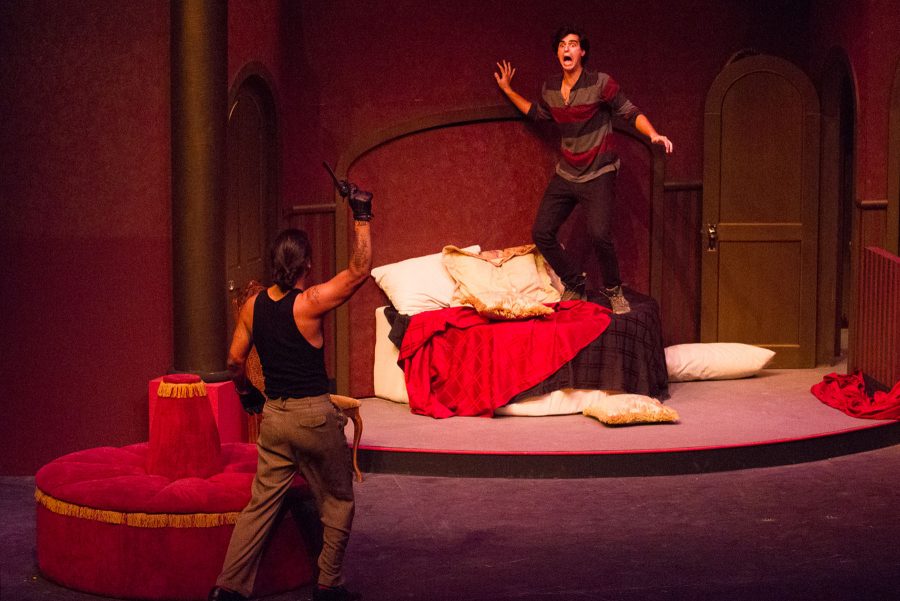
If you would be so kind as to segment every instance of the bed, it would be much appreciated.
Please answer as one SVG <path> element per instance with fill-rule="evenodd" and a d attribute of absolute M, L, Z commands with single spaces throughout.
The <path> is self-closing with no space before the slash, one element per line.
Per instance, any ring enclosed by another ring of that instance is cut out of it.
<path fill-rule="evenodd" d="M 595 297 L 588 302 L 574 301 L 559 302 L 559 283 L 532 244 L 484 252 L 477 245 L 462 249 L 449 245 L 439 254 L 413 258 L 373 269 L 373 277 L 392 304 L 375 309 L 376 333 L 373 379 L 376 396 L 409 404 L 413 412 L 440 418 L 453 416 L 540 415 L 579 413 L 600 394 L 627 393 L 660 399 L 667 397 L 668 379 L 657 303 L 651 298 L 628 289 L 626 293 L 634 308 L 628 315 L 612 315 L 605 297 Z"/>

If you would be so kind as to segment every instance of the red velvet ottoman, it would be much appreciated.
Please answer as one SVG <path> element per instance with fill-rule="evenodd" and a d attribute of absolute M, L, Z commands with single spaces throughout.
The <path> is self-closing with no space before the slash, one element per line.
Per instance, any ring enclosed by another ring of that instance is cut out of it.
<path fill-rule="evenodd" d="M 175 480 L 147 474 L 145 467 L 148 443 L 119 448 L 103 447 L 67 454 L 44 466 L 36 475 L 37 522 L 37 555 L 39 568 L 48 579 L 67 587 L 105 596 L 141 599 L 205 599 L 220 570 L 235 521 L 250 497 L 250 486 L 256 467 L 256 446 L 251 444 L 234 443 L 222 445 L 223 472 L 206 479 L 186 478 Z M 265 595 L 290 590 L 312 582 L 313 562 L 300 523 L 295 522 L 291 513 L 287 511 L 262 557 L 254 595 Z M 297 478 L 297 493 L 308 494 L 305 482 Z"/>
<path fill-rule="evenodd" d="M 68 454 L 43 466 L 36 474 L 37 523 L 37 564 L 45 576 L 63 586 L 105 596 L 134 599 L 205 599 L 220 572 L 234 524 L 248 500 L 257 462 L 256 445 L 243 443 L 220 444 L 202 384 L 190 383 L 197 391 L 184 393 L 188 385 L 176 384 L 173 396 L 158 406 L 149 442 L 123 447 L 100 447 Z M 297 476 L 280 522 L 271 534 L 259 567 L 254 595 L 267 595 L 287 591 L 312 582 L 316 556 L 312 548 L 318 526 L 315 511 L 302 511 L 312 503 L 306 482 Z M 185 468 L 198 475 L 185 475 Z"/>

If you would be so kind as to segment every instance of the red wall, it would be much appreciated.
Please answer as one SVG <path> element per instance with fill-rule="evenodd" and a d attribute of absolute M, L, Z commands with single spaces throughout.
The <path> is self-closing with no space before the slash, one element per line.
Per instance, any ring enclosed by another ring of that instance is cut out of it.
<path fill-rule="evenodd" d="M 900 8 L 893 0 L 862 0 L 850 3 L 837 0 L 813 2 L 810 23 L 812 46 L 814 50 L 811 68 L 816 76 L 822 69 L 829 51 L 835 47 L 843 49 L 849 58 L 857 86 L 857 117 L 856 194 L 858 200 L 881 200 L 887 198 L 887 162 L 889 111 L 891 87 L 900 64 Z"/>
<path fill-rule="evenodd" d="M 4 402 L 0 474 L 29 473 L 62 453 L 99 445 L 119 445 L 146 439 L 147 381 L 170 368 L 172 348 L 169 98 L 169 12 L 167 2 L 92 0 L 62 4 L 49 0 L 0 1 L 0 143 L 1 295 L 5 317 L 0 401 Z M 868 0 L 852 12 L 843 2 L 815 3 L 780 1 L 615 2 L 575 0 L 565 5 L 532 0 L 517 3 L 471 0 L 442 3 L 407 0 L 231 0 L 228 69 L 231 84 L 248 63 L 259 63 L 270 78 L 278 107 L 283 204 L 322 203 L 332 198 L 321 160 L 335 161 L 355 139 L 379 128 L 443 110 L 503 102 L 491 75 L 497 59 L 510 59 L 518 69 L 515 86 L 526 95 L 536 94 L 542 77 L 556 69 L 548 37 L 559 21 L 579 17 L 594 39 L 591 66 L 613 73 L 629 96 L 677 146 L 667 168 L 670 180 L 700 179 L 702 171 L 702 113 L 707 89 L 731 53 L 748 46 L 789 59 L 805 69 L 833 45 L 846 46 L 859 81 L 861 197 L 884 197 L 887 95 L 898 56 L 896 17 L 889 0 Z M 454 206 L 451 195 L 429 197 L 425 214 L 414 223 L 428 227 Z M 403 257 L 403 244 L 383 234 L 375 241 L 376 264 Z M 547 165 L 522 161 L 510 167 L 525 178 L 546 178 Z M 478 166 L 470 185 L 497 185 L 494 169 Z M 393 168 L 391 178 L 415 178 L 421 167 L 411 160 Z M 531 215 L 525 210 L 505 227 L 526 233 Z M 377 211 L 381 229 L 402 217 Z M 694 244 L 689 231 L 678 244 Z"/>
<path fill-rule="evenodd" d="M 166 3 L 135 1 L 118 3 L 97 0 L 66 4 L 65 11 L 53 0 L 0 2 L 0 118 L 2 222 L 0 295 L 5 323 L 2 339 L 0 473 L 27 473 L 61 453 L 98 445 L 119 445 L 147 438 L 147 381 L 170 367 L 172 354 L 169 129 L 169 12 Z"/>

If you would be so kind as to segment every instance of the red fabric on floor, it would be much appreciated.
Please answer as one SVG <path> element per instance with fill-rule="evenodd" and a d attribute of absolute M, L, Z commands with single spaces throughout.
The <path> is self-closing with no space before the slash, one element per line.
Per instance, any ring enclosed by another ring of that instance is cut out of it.
<path fill-rule="evenodd" d="M 507 403 L 514 395 L 535 385 L 555 372 L 605 330 L 610 322 L 609 311 L 597 304 L 578 301 L 557 303 L 555 312 L 544 317 L 518 321 L 494 321 L 481 316 L 472 307 L 457 307 L 425 312 L 412 316 L 401 347 L 398 363 L 404 370 L 411 411 L 441 419 L 453 416 L 492 416 L 494 409 Z"/>
<path fill-rule="evenodd" d="M 811 391 L 820 401 L 853 417 L 872 419 L 900 419 L 900 382 L 894 385 L 893 389 L 888 392 L 877 391 L 871 397 L 866 394 L 864 378 L 861 372 L 857 371 L 852 374 L 842 374 L 832 373 L 825 376 L 823 381 L 812 386 Z"/>

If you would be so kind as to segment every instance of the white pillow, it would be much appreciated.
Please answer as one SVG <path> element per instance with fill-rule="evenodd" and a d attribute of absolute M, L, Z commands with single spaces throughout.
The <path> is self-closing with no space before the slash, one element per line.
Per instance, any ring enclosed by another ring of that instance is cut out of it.
<path fill-rule="evenodd" d="M 374 280 L 390 299 L 392 305 L 401 313 L 411 315 L 426 311 L 450 307 L 455 287 L 455 283 L 442 263 L 442 253 L 438 252 L 433 254 L 404 260 L 399 262 L 373 268 L 371 272 Z M 480 253 L 480 245 L 473 245 L 463 250 Z"/>
<path fill-rule="evenodd" d="M 596 400 L 608 395 L 607 391 L 597 390 L 573 389 L 562 389 L 540 396 L 532 397 L 516 402 L 507 404 L 494 410 L 495 415 L 512 416 L 541 416 L 575 414 L 582 413 L 585 408 Z"/>
<path fill-rule="evenodd" d="M 698 380 L 732 379 L 743 378 L 755 375 L 769 363 L 776 353 L 772 350 L 742 343 L 695 343 L 675 345 L 665 348 L 666 361 L 669 380 L 675 382 Z"/>
<path fill-rule="evenodd" d="M 409 399 L 403 370 L 398 365 L 399 350 L 388 337 L 391 327 L 385 315 L 385 307 L 381 306 L 375 309 L 376 329 L 375 349 L 373 370 L 374 386 L 374 393 L 377 397 L 400 403 L 408 403 Z"/>

